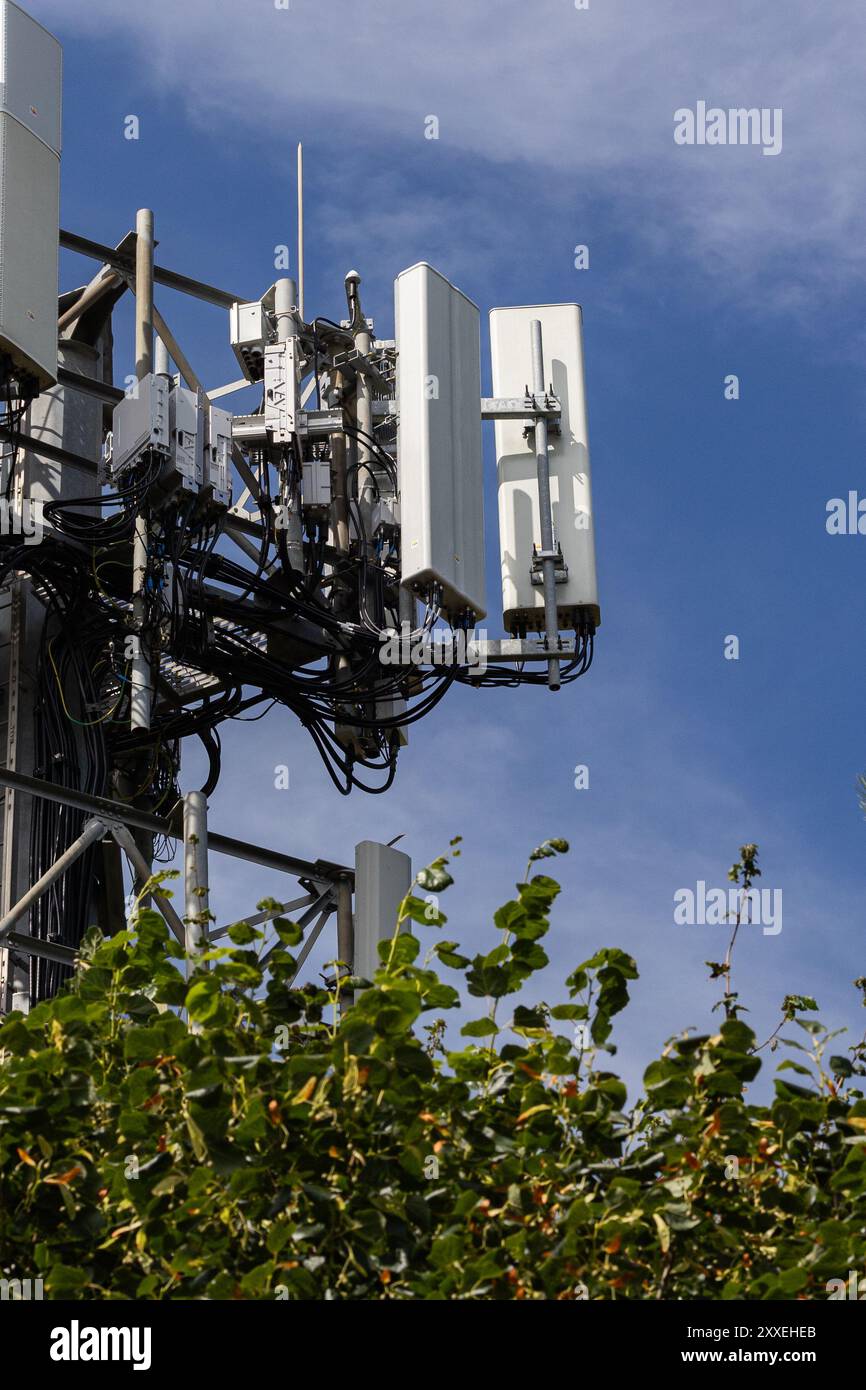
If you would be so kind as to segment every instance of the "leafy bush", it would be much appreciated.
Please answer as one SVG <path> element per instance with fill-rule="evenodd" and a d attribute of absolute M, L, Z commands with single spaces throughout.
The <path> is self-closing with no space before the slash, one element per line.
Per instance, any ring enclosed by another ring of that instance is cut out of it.
<path fill-rule="evenodd" d="M 790 995 L 782 1016 L 801 1036 L 767 1040 L 796 1050 L 779 1068 L 772 1104 L 750 1104 L 745 1091 L 762 1064 L 730 983 L 731 954 L 712 972 L 726 981 L 718 1032 L 674 1037 L 646 1071 L 644 1096 L 629 1110 L 623 1082 L 606 1064 L 614 1018 L 626 1005 L 636 963 L 620 949 L 603 948 L 568 975 L 565 1003 L 499 1010 L 548 961 L 542 945 L 559 885 L 532 866 L 568 848 L 555 840 L 536 851 L 514 897 L 495 914 L 496 941 L 489 953 L 468 958 L 455 941 L 438 939 L 445 920 L 434 898 L 409 894 L 373 984 L 343 979 L 291 988 L 300 929 L 278 919 L 279 946 L 262 971 L 262 932 L 238 923 L 227 948 L 210 951 L 185 979 L 160 916 L 140 909 L 133 929 L 89 944 L 70 991 L 0 1028 L 1 1274 L 42 1279 L 51 1298 L 744 1299 L 827 1298 L 827 1282 L 863 1269 L 866 1246 L 866 1101 L 856 1085 L 864 1073 L 862 1044 L 824 1062 L 831 1035 L 811 1017 L 815 1001 Z M 462 1029 L 465 1047 L 448 1049 L 441 1014 L 459 1003 L 458 990 L 430 966 L 434 959 L 479 1007 Z M 452 881 L 444 857 L 417 877 L 418 891 L 438 896 Z M 731 876 L 744 887 L 757 871 L 755 846 L 745 846 Z"/>

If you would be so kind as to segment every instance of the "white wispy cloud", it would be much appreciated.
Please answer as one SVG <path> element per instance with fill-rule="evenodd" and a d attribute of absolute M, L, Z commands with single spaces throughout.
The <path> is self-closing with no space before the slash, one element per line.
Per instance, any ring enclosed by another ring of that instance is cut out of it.
<path fill-rule="evenodd" d="M 754 0 L 731 0 L 724 6 L 695 6 L 691 0 L 591 0 L 589 10 L 576 10 L 570 0 L 499 0 L 493 5 L 467 5 L 461 0 L 382 0 L 361 9 L 351 0 L 333 0 L 325 9 L 309 0 L 291 0 L 289 10 L 277 10 L 272 0 L 151 0 L 147 6 L 100 0 L 32 0 L 37 17 L 68 32 L 129 39 L 137 67 L 209 128 L 256 129 L 258 158 L 281 149 L 288 130 L 328 138 L 336 148 L 365 147 L 385 172 L 422 143 L 424 116 L 436 114 L 441 124 L 436 159 L 467 155 L 489 166 L 531 165 L 538 171 L 539 207 L 551 196 L 583 202 L 591 193 L 618 199 L 625 225 L 674 257 L 699 261 L 702 270 L 748 290 L 759 276 L 776 305 L 800 311 L 818 294 L 843 290 L 866 270 L 866 245 L 859 231 L 866 179 L 862 147 L 866 100 L 861 71 L 866 9 L 856 0 L 817 6 L 809 0 L 760 7 Z M 673 140 L 673 111 L 701 100 L 725 107 L 782 107 L 783 153 L 769 160 L 755 147 L 677 147 Z"/>

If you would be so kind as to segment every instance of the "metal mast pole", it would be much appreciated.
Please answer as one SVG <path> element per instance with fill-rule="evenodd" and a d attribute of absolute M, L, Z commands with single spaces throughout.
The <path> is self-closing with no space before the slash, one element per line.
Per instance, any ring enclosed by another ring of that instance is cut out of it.
<path fill-rule="evenodd" d="M 191 791 L 184 796 L 183 819 L 185 907 L 185 942 L 187 952 L 191 955 L 203 949 L 207 944 L 209 916 L 208 855 L 207 802 L 203 791 Z"/>
<path fill-rule="evenodd" d="M 150 662 L 143 631 L 146 614 L 146 583 L 148 552 L 147 524 L 144 515 L 136 519 L 133 560 L 133 614 L 138 640 L 136 652 L 132 660 L 131 721 L 134 728 L 151 728 L 151 679 Z M 136 267 L 135 334 L 136 376 L 139 383 L 153 371 L 153 250 L 154 222 L 152 210 L 138 210 L 136 221 Z"/>
<path fill-rule="evenodd" d="M 297 227 L 298 291 L 298 308 L 300 319 L 304 322 L 304 295 L 305 289 L 304 266 L 304 213 L 303 190 L 303 145 L 299 142 L 297 149 Z"/>
<path fill-rule="evenodd" d="M 330 434 L 330 477 L 331 483 L 330 542 L 340 557 L 348 557 L 350 548 L 347 439 L 345 431 L 341 430 Z M 351 596 L 344 578 L 335 579 L 331 590 L 333 611 L 345 617 L 351 609 Z M 346 410 L 343 372 L 335 371 L 332 380 L 332 401 L 340 410 L 342 422 L 346 422 Z M 338 654 L 333 662 L 337 682 L 347 682 L 351 674 L 351 662 L 347 654 Z M 335 726 L 336 735 L 346 748 L 353 748 L 356 740 L 356 726 L 340 723 Z"/>
<path fill-rule="evenodd" d="M 372 473 L 373 402 L 372 389 L 369 379 L 364 372 L 358 372 L 353 403 L 354 420 L 358 433 L 356 452 L 358 466 L 357 477 L 357 492 L 365 507 L 365 525 L 369 519 L 369 507 L 378 490 L 376 480 Z M 370 326 L 361 309 L 360 294 L 361 276 L 354 270 L 347 274 L 345 281 L 350 314 L 350 329 L 353 335 L 356 350 L 363 357 L 370 356 L 373 340 Z"/>
<path fill-rule="evenodd" d="M 148 564 L 148 532 L 146 515 L 142 513 L 136 518 L 133 553 L 133 618 L 137 641 L 131 664 L 131 724 L 133 728 L 149 729 L 151 725 L 153 688 L 149 634 L 145 631 L 147 610 L 146 591 Z M 154 219 L 152 210 L 140 209 L 136 217 L 135 332 L 136 378 L 140 383 L 154 368 L 153 300 Z M 150 869 L 153 857 L 153 837 L 139 831 L 137 840 L 144 860 Z"/>
<path fill-rule="evenodd" d="M 550 470 L 548 450 L 548 424 L 546 418 L 538 415 L 535 419 L 535 441 L 539 502 L 541 549 L 538 557 L 541 561 L 542 571 L 546 636 L 548 649 L 557 649 L 559 644 L 556 590 L 556 554 L 554 547 L 550 485 Z M 530 326 L 531 338 L 532 389 L 534 396 L 545 392 L 542 328 L 540 321 L 533 319 Z M 560 689 L 560 665 L 558 657 L 551 657 L 548 664 L 548 684 L 551 690 Z"/>
<path fill-rule="evenodd" d="M 354 922 L 352 906 L 352 886 L 349 878 L 340 878 L 337 883 L 337 958 L 344 963 L 347 973 L 353 974 L 355 954 L 354 937 Z M 343 1008 L 352 1003 L 352 994 L 348 993 L 343 996 Z"/>
<path fill-rule="evenodd" d="M 304 572 L 303 531 L 301 512 L 300 478 L 295 488 L 291 484 L 293 465 L 283 463 L 279 470 L 281 489 L 285 493 L 281 498 L 287 509 L 286 539 L 289 560 L 293 569 Z M 298 290 L 293 280 L 287 277 L 277 281 L 275 288 L 275 312 L 278 343 L 286 344 L 297 336 L 297 323 L 295 317 L 295 308 L 298 298 Z M 290 399 L 294 399 L 294 382 L 290 385 L 287 374 L 295 371 L 296 354 L 287 352 L 286 365 L 287 376 L 286 389 Z"/>

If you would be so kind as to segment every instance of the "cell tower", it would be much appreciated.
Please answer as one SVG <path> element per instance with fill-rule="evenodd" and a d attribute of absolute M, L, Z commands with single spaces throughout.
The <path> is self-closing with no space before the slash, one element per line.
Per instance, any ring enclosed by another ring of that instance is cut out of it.
<path fill-rule="evenodd" d="M 113 248 L 60 229 L 61 57 L 59 43 L 11 0 L 0 2 L 0 389 L 0 634 L 2 837 L 0 1010 L 27 1009 L 66 979 L 88 926 L 110 933 L 124 923 L 123 857 L 140 888 L 165 842 L 184 843 L 184 913 L 158 890 L 152 900 L 189 953 L 224 933 L 208 912 L 208 853 L 224 853 L 282 870 L 301 885 L 287 903 L 247 919 L 258 924 L 289 910 L 307 930 L 299 970 L 327 921 L 337 917 L 336 957 L 350 970 L 369 974 L 412 876 L 409 858 L 393 847 L 363 840 L 352 865 L 306 861 L 213 831 L 206 805 L 220 778 L 220 724 L 283 704 L 307 728 L 339 793 L 387 791 L 411 725 L 432 710 L 456 683 L 480 687 L 569 684 L 589 669 L 599 620 L 579 305 L 496 308 L 490 315 L 494 395 L 481 397 L 480 310 L 429 264 L 416 264 L 395 277 L 395 339 L 377 338 L 354 270 L 345 276 L 346 319 L 306 316 L 303 280 L 303 219 L 299 218 L 298 281 L 283 277 L 252 301 L 154 264 L 154 214 L 146 209 Z M 242 376 L 207 390 L 153 300 L 162 285 L 220 309 Z M 489 640 L 476 626 L 486 615 L 482 427 L 495 420 L 504 638 Z M 126 294 L 135 299 L 135 380 L 123 391 L 114 384 L 112 313 Z M 56 296 L 59 246 L 97 262 L 96 276 L 76 291 Z M 190 737 L 207 749 L 210 771 L 202 789 L 180 791 L 181 750 Z M 225 407 L 233 393 L 252 385 L 261 393 L 254 412 L 234 415 Z"/>

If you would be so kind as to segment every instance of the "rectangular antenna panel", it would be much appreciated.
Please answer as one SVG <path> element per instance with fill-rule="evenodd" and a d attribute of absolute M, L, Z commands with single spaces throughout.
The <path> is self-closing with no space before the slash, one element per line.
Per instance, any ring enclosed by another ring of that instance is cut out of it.
<path fill-rule="evenodd" d="M 355 873 L 354 973 L 371 981 L 379 964 L 378 944 L 393 937 L 400 905 L 411 885 L 412 869 L 410 856 L 388 845 L 364 840 L 356 846 Z"/>
<path fill-rule="evenodd" d="M 469 609 L 476 619 L 486 614 L 484 550 L 483 484 L 480 396 L 480 319 L 478 307 L 425 262 L 400 273 L 395 283 L 400 504 L 402 522 L 401 583 L 417 595 L 427 596 L 435 583 L 441 586 L 443 615 L 453 618 Z"/>
<path fill-rule="evenodd" d="M 541 321 L 545 387 L 552 386 L 562 405 L 561 434 L 549 431 L 550 482 L 555 546 L 561 547 L 567 577 L 556 585 L 559 626 L 567 631 L 587 622 L 600 623 L 597 586 L 584 375 L 581 308 L 577 303 L 500 308 L 490 311 L 493 389 L 495 398 L 524 397 L 527 387 L 532 391 L 531 321 Z M 526 421 L 514 419 L 494 423 L 499 485 L 499 518 L 504 626 L 508 632 L 543 629 L 543 592 L 538 571 L 533 574 L 533 547 L 541 549 L 538 490 L 534 432 L 525 433 Z"/>
<path fill-rule="evenodd" d="M 59 42 L 11 0 L 0 0 L 0 352 L 10 356 L 15 372 L 35 378 L 41 390 L 57 382 L 58 329 L 59 175 L 61 140 L 62 55 Z"/>

